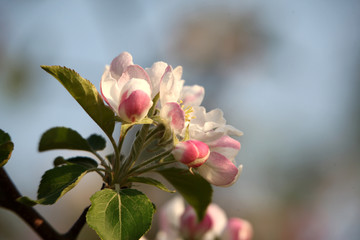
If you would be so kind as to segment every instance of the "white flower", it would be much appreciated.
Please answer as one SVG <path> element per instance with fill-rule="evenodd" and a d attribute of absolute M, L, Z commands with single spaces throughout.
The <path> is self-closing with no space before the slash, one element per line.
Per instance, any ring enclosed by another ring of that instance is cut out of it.
<path fill-rule="evenodd" d="M 185 126 L 187 111 L 189 107 L 200 105 L 204 95 L 204 91 L 203 87 L 197 85 L 193 86 L 183 86 L 185 81 L 181 79 L 182 75 L 182 67 L 178 66 L 174 70 L 171 66 L 164 62 L 155 62 L 151 68 L 145 68 L 151 80 L 153 90 L 152 97 L 156 96 L 156 94 L 160 93 L 160 116 L 170 128 L 172 130 L 177 134 L 181 133 Z"/>

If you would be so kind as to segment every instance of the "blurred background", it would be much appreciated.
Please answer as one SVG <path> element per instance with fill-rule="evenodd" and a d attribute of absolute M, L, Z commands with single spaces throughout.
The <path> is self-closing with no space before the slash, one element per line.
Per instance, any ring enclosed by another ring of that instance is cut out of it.
<path fill-rule="evenodd" d="M 103 134 L 65 89 L 53 78 L 41 69 L 39 65 L 61 65 L 74 69 L 98 88 L 105 65 L 123 51 L 131 52 L 136 64 L 149 68 L 155 61 L 163 60 L 174 66 L 183 65 L 186 85 L 200 84 L 205 87 L 206 93 L 203 105 L 209 110 L 219 107 L 223 110 L 228 123 L 243 131 L 245 135 L 239 138 L 242 148 L 236 162 L 245 166 L 237 183 L 229 188 L 214 188 L 214 202 L 224 208 L 228 216 L 248 219 L 254 226 L 255 240 L 355 240 L 360 239 L 360 148 L 360 93 L 360 1 L 313 0 L 293 1 L 240 0 L 226 1 L 207 0 L 191 1 L 88 1 L 83 0 L 43 1 L 12 1 L 0 0 L 0 127 L 11 135 L 15 148 L 11 159 L 5 168 L 22 194 L 35 198 L 38 184 L 44 171 L 52 167 L 53 159 L 60 154 L 66 157 L 84 153 L 55 151 L 38 154 L 37 145 L 42 133 L 53 126 L 65 126 L 75 129 L 85 137 L 93 133 Z M 89 203 L 89 197 L 101 187 L 100 177 L 91 174 L 83 178 L 77 187 L 54 205 L 35 207 L 61 232 L 66 232 Z M 38 239 L 37 235 L 14 214 L 4 209 L 0 209 L 0 239 Z M 152 188 L 142 188 L 159 208 L 171 195 Z M 96 234 L 86 226 L 78 239 L 97 239 Z M 152 229 L 148 236 L 152 239 L 156 229 Z"/>

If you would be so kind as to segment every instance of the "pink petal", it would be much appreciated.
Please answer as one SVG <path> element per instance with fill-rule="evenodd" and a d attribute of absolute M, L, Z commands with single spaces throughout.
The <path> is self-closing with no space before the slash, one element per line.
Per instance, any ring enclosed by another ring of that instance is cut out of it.
<path fill-rule="evenodd" d="M 205 163 L 209 156 L 210 152 L 209 147 L 204 143 L 200 141 L 194 140 L 189 140 L 187 141 L 178 143 L 172 152 L 173 155 L 176 160 L 190 167 L 199 167 Z"/>
<path fill-rule="evenodd" d="M 248 221 L 238 218 L 230 218 L 228 222 L 225 230 L 221 239 L 224 240 L 251 240 L 253 235 L 253 230 L 251 225 Z"/>
<path fill-rule="evenodd" d="M 213 228 L 213 220 L 210 216 L 209 214 L 206 214 L 201 222 L 198 222 L 197 216 L 195 211 L 194 210 L 191 206 L 187 206 L 189 207 L 186 207 L 185 211 L 181 217 L 180 226 L 180 230 L 181 236 L 185 238 L 186 239 L 202 239 L 202 236 L 207 232 Z"/>
<path fill-rule="evenodd" d="M 228 159 L 224 156 L 216 152 L 211 152 L 209 157 L 205 163 L 197 169 L 200 175 L 213 185 L 225 187 L 232 185 L 237 179 L 239 172 L 238 168 L 233 164 L 233 162 Z"/>
<path fill-rule="evenodd" d="M 151 93 L 149 84 L 145 80 L 133 78 L 125 84 L 120 94 L 121 98 L 118 112 L 121 119 L 127 122 L 131 122 L 138 121 L 142 119 L 147 115 L 148 111 L 152 105 L 152 102 L 150 97 Z"/>
<path fill-rule="evenodd" d="M 169 102 L 164 105 L 161 109 L 160 116 L 164 119 L 169 122 L 171 128 L 175 130 L 176 133 L 181 132 L 181 131 L 185 126 L 185 114 L 183 110 L 178 103 L 174 102 Z"/>
<path fill-rule="evenodd" d="M 217 152 L 221 154 L 230 160 L 233 161 L 235 157 L 238 153 L 240 149 L 241 145 L 240 142 L 239 142 L 232 138 L 226 135 L 223 136 L 216 140 L 211 142 L 207 142 L 208 145 L 212 152 Z"/>
<path fill-rule="evenodd" d="M 113 78 L 118 79 L 126 69 L 129 65 L 133 65 L 133 59 L 131 55 L 127 52 L 124 52 L 112 60 L 110 67 L 110 71 Z"/>

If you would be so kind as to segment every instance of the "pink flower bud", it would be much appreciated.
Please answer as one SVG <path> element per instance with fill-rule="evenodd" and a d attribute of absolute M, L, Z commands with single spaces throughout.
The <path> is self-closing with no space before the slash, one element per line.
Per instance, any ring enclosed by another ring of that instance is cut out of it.
<path fill-rule="evenodd" d="M 194 140 L 189 140 L 187 141 L 178 143 L 175 147 L 175 148 L 172 152 L 173 155 L 176 160 L 181 162 L 189 167 L 198 167 L 205 163 L 208 158 L 210 154 L 210 151 L 208 146 L 204 143 L 200 141 Z"/>
<path fill-rule="evenodd" d="M 120 96 L 120 104 L 118 110 L 119 117 L 123 120 L 127 122 L 133 122 L 138 121 L 142 119 L 147 115 L 148 111 L 152 105 L 151 94 L 151 90 L 148 82 L 142 79 L 133 78 L 125 84 L 121 91 Z"/>
<path fill-rule="evenodd" d="M 180 222 L 180 235 L 186 239 L 202 239 L 202 238 L 206 233 L 212 229 L 214 224 L 213 220 L 209 214 L 207 213 L 202 220 L 199 223 L 196 213 L 192 207 L 188 206 L 189 207 L 186 207 L 185 211 L 181 217 Z"/>
<path fill-rule="evenodd" d="M 226 227 L 224 231 L 221 239 L 224 240 L 250 240 L 252 239 L 253 231 L 251 224 L 247 221 L 239 218 L 233 218 L 229 219 Z"/>

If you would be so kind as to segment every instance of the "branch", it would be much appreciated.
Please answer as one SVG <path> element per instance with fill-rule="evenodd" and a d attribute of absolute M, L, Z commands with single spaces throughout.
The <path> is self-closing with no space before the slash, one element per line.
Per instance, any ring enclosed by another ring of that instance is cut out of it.
<path fill-rule="evenodd" d="M 4 168 L 0 166 L 0 207 L 3 207 L 12 211 L 15 213 L 29 225 L 40 237 L 46 240 L 73 240 L 77 237 L 80 232 L 86 221 L 85 217 L 89 206 L 85 209 L 79 218 L 71 228 L 66 234 L 59 234 L 38 212 L 33 208 L 20 203 L 15 200 L 21 196 L 21 195 L 7 174 Z"/>
<path fill-rule="evenodd" d="M 89 205 L 87 208 L 85 208 L 83 212 L 78 219 L 67 233 L 63 235 L 65 238 L 66 239 L 76 239 L 84 225 L 85 225 L 86 221 L 86 215 L 90 207 Z"/>

